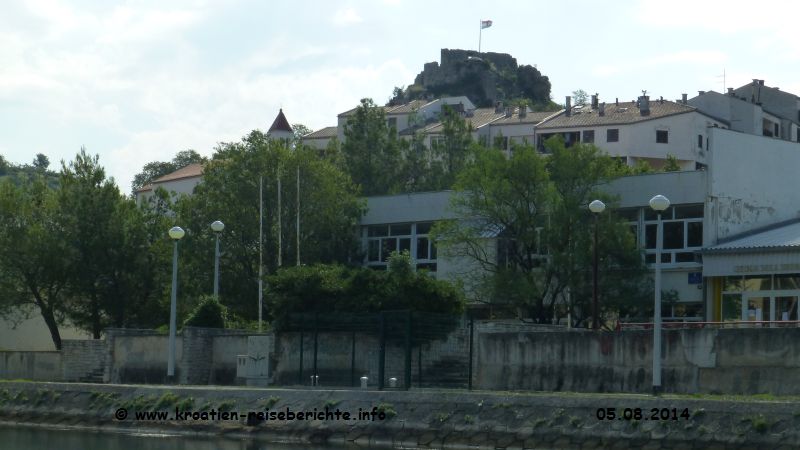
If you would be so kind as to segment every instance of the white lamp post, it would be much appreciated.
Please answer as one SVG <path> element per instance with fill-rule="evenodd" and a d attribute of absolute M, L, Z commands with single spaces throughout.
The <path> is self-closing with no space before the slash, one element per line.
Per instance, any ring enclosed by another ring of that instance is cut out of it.
<path fill-rule="evenodd" d="M 211 226 L 212 231 L 215 233 L 216 237 L 215 253 L 214 272 L 214 276 L 213 295 L 218 298 L 219 288 L 219 260 L 220 256 L 219 243 L 219 237 L 220 233 L 224 230 L 224 223 L 218 220 L 212 223 Z"/>
<path fill-rule="evenodd" d="M 599 216 L 605 209 L 605 204 L 599 200 L 594 200 L 589 205 L 589 210 L 593 213 L 595 218 L 594 229 L 594 242 L 593 265 L 593 328 L 598 331 L 599 327 L 598 289 L 598 220 Z"/>
<path fill-rule="evenodd" d="M 168 361 L 167 378 L 169 382 L 174 382 L 175 368 L 176 324 L 177 271 L 178 251 L 178 241 L 186 234 L 182 228 L 176 226 L 169 229 L 169 237 L 174 240 L 172 281 L 170 313 L 169 346 L 169 354 Z"/>
<path fill-rule="evenodd" d="M 661 383 L 661 295 L 661 251 L 663 243 L 661 213 L 669 207 L 670 203 L 668 199 L 662 195 L 656 195 L 651 199 L 649 203 L 652 209 L 657 212 L 658 219 L 657 224 L 656 254 L 655 265 L 655 301 L 654 320 L 653 365 L 653 392 L 655 396 L 660 393 L 662 388 Z"/>

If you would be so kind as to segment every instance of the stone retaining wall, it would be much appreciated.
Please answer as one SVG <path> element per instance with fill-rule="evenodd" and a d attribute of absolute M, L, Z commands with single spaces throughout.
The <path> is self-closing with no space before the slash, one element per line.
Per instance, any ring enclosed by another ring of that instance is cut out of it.
<path fill-rule="evenodd" d="M 44 383 L 0 383 L 0 422 L 52 424 L 62 427 L 85 427 L 109 430 L 150 430 L 232 435 L 269 441 L 290 441 L 323 444 L 356 444 L 363 447 L 486 449 L 586 449 L 590 448 L 707 449 L 797 448 L 800 442 L 800 406 L 794 401 L 757 401 L 701 399 L 673 396 L 558 394 L 521 394 L 424 390 L 400 391 L 369 391 L 133 386 Z M 174 412 L 177 405 L 181 410 L 206 411 L 307 411 L 333 409 L 352 412 L 379 410 L 385 414 L 386 420 L 274 421 L 168 421 L 133 421 L 134 412 L 160 410 Z M 651 412 L 652 408 L 687 412 L 686 417 L 654 420 Z M 607 413 L 608 408 L 614 408 L 618 417 L 630 413 L 629 420 L 599 420 L 598 409 Z M 122 407 L 127 411 L 127 418 L 118 421 L 115 416 Z M 644 413 L 639 420 L 633 418 L 636 407 Z"/>

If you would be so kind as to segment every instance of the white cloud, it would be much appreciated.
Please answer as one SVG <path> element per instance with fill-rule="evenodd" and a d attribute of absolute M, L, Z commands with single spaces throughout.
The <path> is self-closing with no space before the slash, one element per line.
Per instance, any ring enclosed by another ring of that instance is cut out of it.
<path fill-rule="evenodd" d="M 724 52 L 716 51 L 690 50 L 681 51 L 666 53 L 650 57 L 634 63 L 621 61 L 616 64 L 603 64 L 592 67 L 591 72 L 594 76 L 601 77 L 609 77 L 643 68 L 653 69 L 665 66 L 674 66 L 684 64 L 689 64 L 693 66 L 712 65 L 718 67 L 729 59 Z"/>
<path fill-rule="evenodd" d="M 337 10 L 332 17 L 332 21 L 334 25 L 342 27 L 343 26 L 347 26 L 359 23 L 363 21 L 362 17 L 358 13 L 353 7 L 348 7 L 343 9 Z"/>

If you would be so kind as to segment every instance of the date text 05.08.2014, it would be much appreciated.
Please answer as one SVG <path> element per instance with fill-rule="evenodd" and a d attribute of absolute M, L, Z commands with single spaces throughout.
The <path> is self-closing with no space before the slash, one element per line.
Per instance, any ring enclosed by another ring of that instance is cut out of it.
<path fill-rule="evenodd" d="M 638 421 L 645 420 L 689 420 L 691 416 L 687 408 L 612 408 L 599 408 L 596 412 L 596 418 L 599 420 L 634 420 Z"/>

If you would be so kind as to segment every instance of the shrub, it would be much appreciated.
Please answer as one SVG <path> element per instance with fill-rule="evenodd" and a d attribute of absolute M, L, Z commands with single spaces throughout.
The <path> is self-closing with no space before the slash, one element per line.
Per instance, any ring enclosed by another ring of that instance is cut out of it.
<path fill-rule="evenodd" d="M 203 296 L 196 307 L 185 321 L 183 326 L 215 328 L 226 328 L 226 323 L 227 309 L 220 303 L 217 297 L 213 296 Z"/>

